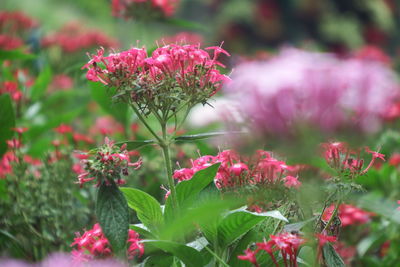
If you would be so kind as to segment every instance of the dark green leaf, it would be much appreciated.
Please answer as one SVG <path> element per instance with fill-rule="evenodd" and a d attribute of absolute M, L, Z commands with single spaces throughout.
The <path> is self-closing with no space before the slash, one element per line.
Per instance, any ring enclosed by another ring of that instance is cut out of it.
<path fill-rule="evenodd" d="M 127 150 L 133 150 L 138 149 L 145 146 L 153 144 L 155 144 L 155 141 L 153 140 L 139 140 L 135 141 L 124 141 L 116 143 L 116 145 L 121 146 L 124 144 L 128 145 L 127 146 Z"/>
<path fill-rule="evenodd" d="M 157 248 L 161 250 L 169 253 L 180 259 L 186 266 L 191 267 L 203 267 L 204 265 L 203 259 L 201 253 L 195 249 L 186 245 L 170 241 L 154 240 L 144 240 L 141 242 L 145 243 L 145 246 L 149 245 Z"/>
<path fill-rule="evenodd" d="M 327 267 L 345 267 L 345 265 L 342 259 L 341 258 L 337 253 L 331 244 L 327 243 L 323 246 L 323 254 L 325 262 Z"/>
<path fill-rule="evenodd" d="M 27 54 L 19 50 L 0 50 L 0 60 L 14 60 L 18 59 L 23 60 L 28 60 L 36 58 L 36 56 L 32 54 Z"/>
<path fill-rule="evenodd" d="M 113 102 L 112 99 L 113 94 L 112 93 L 114 89 L 107 89 L 103 84 L 96 82 L 90 82 L 91 95 L 104 111 L 108 113 L 125 126 L 127 122 L 127 115 L 128 105 L 125 103 L 118 102 Z"/>
<path fill-rule="evenodd" d="M 161 208 L 159 202 L 153 197 L 147 193 L 143 191 L 137 189 L 131 188 L 121 188 L 121 192 L 122 191 L 128 203 L 129 207 L 135 210 L 140 221 L 147 227 L 151 230 L 157 230 L 163 223 L 163 217 Z"/>
<path fill-rule="evenodd" d="M 299 231 L 306 225 L 310 222 L 314 221 L 318 216 L 311 218 L 307 220 L 295 223 L 285 225 L 284 227 L 284 231 L 286 232 L 290 232 L 294 231 L 298 232 Z"/>
<path fill-rule="evenodd" d="M 109 241 L 115 253 L 125 250 L 128 235 L 129 221 L 129 214 L 127 202 L 119 189 L 113 181 L 109 186 L 105 182 L 99 187 L 96 206 L 96 214 L 103 232 Z"/>
<path fill-rule="evenodd" d="M 210 138 L 215 137 L 224 136 L 234 134 L 242 134 L 245 132 L 239 131 L 233 131 L 229 132 L 214 132 L 198 134 L 190 135 L 184 135 L 176 137 L 175 138 L 174 140 L 178 142 L 187 142 L 201 140 Z"/>
<path fill-rule="evenodd" d="M 33 101 L 40 99 L 44 94 L 45 93 L 48 86 L 51 81 L 52 77 L 52 73 L 50 67 L 51 66 L 46 66 L 40 73 L 36 80 L 31 89 L 30 96 Z"/>
<path fill-rule="evenodd" d="M 174 258 L 175 257 L 169 254 L 160 253 L 160 254 L 153 255 L 147 258 L 146 259 L 143 265 L 145 267 L 171 267 L 173 264 Z"/>
<path fill-rule="evenodd" d="M 6 141 L 12 138 L 13 134 L 12 128 L 15 127 L 15 115 L 12 103 L 11 97 L 7 94 L 2 94 L 4 95 L 0 95 L 0 158 L 3 156 L 7 149 L 7 146 Z"/>

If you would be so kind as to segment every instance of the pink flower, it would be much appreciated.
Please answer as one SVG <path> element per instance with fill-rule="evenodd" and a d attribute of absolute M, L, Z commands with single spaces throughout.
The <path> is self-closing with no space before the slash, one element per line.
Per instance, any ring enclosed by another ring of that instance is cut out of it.
<path fill-rule="evenodd" d="M 153 18 L 155 14 L 161 15 L 165 17 L 169 17 L 173 15 L 179 0 L 112 0 L 112 15 L 117 17 L 128 18 L 135 18 L 139 16 L 153 16 Z M 154 9 L 149 12 L 148 8 L 144 9 L 144 8 L 150 6 Z M 143 10 L 147 10 L 147 14 L 146 11 L 143 15 Z M 141 10 L 137 13 L 136 10 Z"/>
<path fill-rule="evenodd" d="M 299 188 L 301 186 L 301 182 L 299 182 L 297 177 L 291 176 L 285 176 L 287 177 L 283 178 L 285 182 L 284 183 L 285 186 L 289 188 L 293 187 L 295 188 Z"/>
<path fill-rule="evenodd" d="M 246 249 L 245 251 L 245 255 L 240 255 L 239 254 L 238 259 L 242 260 L 246 260 L 250 262 L 255 266 L 259 266 L 256 259 L 256 253 L 258 252 L 254 251 L 250 250 L 251 249 Z"/>
<path fill-rule="evenodd" d="M 397 204 L 400 205 L 400 200 L 399 201 L 398 199 Z M 396 209 L 399 210 L 400 210 L 400 206 Z"/>
<path fill-rule="evenodd" d="M 341 224 L 343 227 L 351 225 L 356 225 L 368 223 L 374 215 L 373 213 L 365 211 L 359 208 L 352 205 L 345 204 L 341 204 L 339 207 L 338 215 L 341 221 Z M 329 220 L 333 213 L 335 207 L 332 203 L 332 205 L 326 209 L 325 210 L 323 215 L 322 216 L 322 220 L 327 221 L 325 222 L 329 221 Z"/>
<path fill-rule="evenodd" d="M 313 127 L 323 132 L 335 132 L 345 127 L 350 127 L 368 133 L 375 133 L 380 129 L 386 109 L 398 98 L 398 85 L 393 72 L 386 66 L 379 62 L 354 59 L 340 59 L 328 54 L 314 53 L 293 49 L 284 49 L 277 56 L 265 61 L 245 63 L 237 66 L 231 77 L 232 81 L 225 86 L 226 92 L 240 103 L 240 109 L 251 121 L 254 128 L 264 133 L 276 135 L 291 135 L 303 124 Z"/>
<path fill-rule="evenodd" d="M 335 236 L 330 236 L 323 234 L 317 233 L 316 236 L 318 240 L 318 245 L 320 248 L 324 246 L 327 243 L 332 243 L 337 241 L 337 237 Z"/>

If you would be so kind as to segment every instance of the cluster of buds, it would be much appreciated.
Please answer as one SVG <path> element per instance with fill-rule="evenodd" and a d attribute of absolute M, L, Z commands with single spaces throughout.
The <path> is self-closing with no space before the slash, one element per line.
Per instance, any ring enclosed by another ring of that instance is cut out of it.
<path fill-rule="evenodd" d="M 240 157 L 234 150 L 226 150 L 221 152 L 216 156 L 203 156 L 195 160 L 192 160 L 192 167 L 180 169 L 174 172 L 173 177 L 179 181 L 191 179 L 194 174 L 200 170 L 208 167 L 216 163 L 221 163 L 216 176 L 215 181 L 216 186 L 221 189 L 226 188 L 235 188 L 250 185 L 264 186 L 269 187 L 280 186 L 282 185 L 288 188 L 298 188 L 301 184 L 297 177 L 290 175 L 294 170 L 294 167 L 287 165 L 284 161 L 276 160 L 268 151 L 258 150 L 255 155 L 242 162 Z"/>
<path fill-rule="evenodd" d="M 156 0 L 112 0 L 112 15 L 116 17 L 120 17 L 125 19 L 132 18 L 157 17 L 155 18 L 166 17 L 171 17 L 174 13 L 179 0 L 162 0 L 164 1 Z"/>
<path fill-rule="evenodd" d="M 61 28 L 59 32 L 49 35 L 44 37 L 41 41 L 42 46 L 46 47 L 57 46 L 61 48 L 63 52 L 68 53 L 72 53 L 98 46 L 110 47 L 115 48 L 119 46 L 118 41 L 110 37 L 99 31 L 95 30 L 90 30 L 83 28 L 79 23 L 73 22 L 67 24 Z"/>
<path fill-rule="evenodd" d="M 130 161 L 130 155 L 126 148 L 125 144 L 120 147 L 114 144 L 114 142 L 105 137 L 105 144 L 99 148 L 94 152 L 89 152 L 86 159 L 81 159 L 81 164 L 83 164 L 83 171 L 78 176 L 78 182 L 82 187 L 84 183 L 94 180 L 97 180 L 97 186 L 100 186 L 103 182 L 108 183 L 112 181 L 119 185 L 125 184 L 125 180 L 120 177 L 129 175 L 128 168 L 131 167 L 138 169 L 142 163 L 141 159 L 134 163 Z"/>
<path fill-rule="evenodd" d="M 326 143 L 321 145 L 324 150 L 324 157 L 329 166 L 340 173 L 349 173 L 350 177 L 353 178 L 366 173 L 374 164 L 377 159 L 385 160 L 384 155 L 380 153 L 371 151 L 367 146 L 364 151 L 372 155 L 372 158 L 367 166 L 368 167 L 363 168 L 364 164 L 364 159 L 360 157 L 361 151 L 359 150 L 355 151 L 350 149 L 345 143 L 341 142 L 334 142 L 330 143 Z"/>
<path fill-rule="evenodd" d="M 346 204 L 342 204 L 339 206 L 338 215 L 339 217 L 341 222 L 341 226 L 358 225 L 368 223 L 375 214 L 361 209 L 352 205 Z M 323 221 L 328 222 L 333 214 L 335 207 L 334 203 L 332 205 L 325 209 L 325 210 L 321 218 Z"/>
<path fill-rule="evenodd" d="M 268 253 L 275 265 L 279 267 L 277 260 L 274 254 L 276 251 L 280 251 L 283 259 L 284 265 L 288 267 L 294 267 L 298 266 L 297 261 L 297 254 L 301 245 L 305 243 L 305 239 L 296 234 L 286 233 L 282 233 L 276 236 L 270 234 L 270 240 L 259 243 L 256 243 L 257 248 L 254 251 L 250 249 L 245 249 L 245 255 L 240 255 L 237 257 L 241 260 L 246 260 L 252 263 L 256 267 L 260 266 L 257 262 L 257 253 L 264 251 Z"/>
<path fill-rule="evenodd" d="M 114 256 L 113 255 L 109 242 L 102 232 L 100 225 L 97 222 L 93 227 L 93 228 L 87 231 L 81 236 L 80 233 L 76 233 L 76 238 L 75 236 L 74 241 L 70 246 L 77 246 L 72 252 L 73 257 L 77 261 L 87 261 L 95 259 L 101 259 L 106 258 Z M 144 255 L 144 245 L 140 241 L 139 234 L 129 228 L 127 243 L 128 247 L 127 254 L 129 259 Z"/>
<path fill-rule="evenodd" d="M 104 56 L 104 49 L 100 48 L 97 52 L 83 68 L 88 68 L 86 76 L 88 80 L 102 83 L 116 89 L 116 96 L 137 104 L 140 110 L 146 115 L 146 111 L 174 111 L 180 108 L 181 103 L 191 104 L 204 103 L 221 88 L 224 82 L 229 80 L 228 76 L 223 75 L 217 70 L 217 66 L 225 67 L 217 59 L 221 53 L 229 56 L 228 52 L 219 47 L 209 47 L 205 50 L 213 50 L 213 56 L 204 50 L 194 45 L 182 45 L 172 44 L 157 48 L 148 58 L 146 49 L 133 48 L 119 53 L 114 53 Z"/>

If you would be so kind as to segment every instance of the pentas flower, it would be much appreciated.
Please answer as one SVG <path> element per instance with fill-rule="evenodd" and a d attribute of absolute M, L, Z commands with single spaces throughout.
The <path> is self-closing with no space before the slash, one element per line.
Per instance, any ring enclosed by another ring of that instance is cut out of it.
<path fill-rule="evenodd" d="M 251 262 L 255 266 L 259 266 L 256 259 L 256 255 L 261 251 L 268 253 L 275 265 L 279 267 L 279 265 L 274 254 L 275 251 L 280 251 L 283 259 L 284 265 L 288 267 L 297 267 L 297 256 L 300 246 L 306 242 L 301 236 L 295 234 L 287 233 L 282 233 L 276 236 L 270 234 L 270 240 L 259 243 L 256 243 L 257 249 L 253 251 L 249 249 L 245 250 L 245 255 L 239 255 L 238 258 L 242 260 L 246 260 Z"/>
<path fill-rule="evenodd" d="M 276 56 L 264 61 L 245 63 L 238 66 L 232 74 L 232 82 L 226 85 L 226 92 L 234 99 L 240 102 L 240 109 L 251 121 L 253 127 L 263 133 L 274 135 L 293 135 L 304 125 L 312 127 L 324 133 L 330 133 L 339 131 L 343 129 L 355 129 L 367 133 L 377 132 L 381 127 L 382 121 L 388 107 L 398 99 L 399 87 L 394 73 L 385 65 L 379 62 L 356 59 L 340 59 L 330 54 L 314 53 L 293 49 L 285 49 Z"/>
<path fill-rule="evenodd" d="M 351 178 L 367 173 L 369 169 L 373 166 L 377 159 L 385 161 L 385 155 L 371 150 L 369 147 L 365 147 L 365 152 L 372 155 L 371 159 L 367 166 L 364 168 L 365 159 L 361 157 L 361 149 L 355 150 L 350 149 L 346 143 L 340 142 L 331 142 L 322 144 L 321 146 L 324 151 L 324 157 L 329 166 L 339 172 L 339 173 L 348 172 Z"/>
<path fill-rule="evenodd" d="M 195 173 L 216 163 L 221 163 L 216 175 L 215 182 L 216 186 L 221 189 L 232 189 L 249 185 L 254 185 L 262 187 L 283 186 L 289 188 L 298 188 L 301 184 L 297 177 L 290 175 L 293 167 L 289 166 L 283 161 L 273 158 L 269 152 L 260 150 L 253 156 L 243 162 L 240 156 L 234 150 L 226 150 L 221 152 L 216 156 L 205 155 L 195 160 L 191 160 L 192 166 L 191 168 L 183 168 L 175 171 L 172 177 L 179 181 L 188 180 L 192 178 Z"/>
<path fill-rule="evenodd" d="M 361 209 L 355 206 L 347 204 L 341 204 L 339 207 L 338 215 L 340 219 L 341 223 L 343 227 L 351 225 L 358 225 L 368 223 L 375 214 Z M 328 222 L 334 212 L 335 206 L 333 203 L 330 207 L 326 208 L 322 216 L 322 220 L 326 222 Z"/>
<path fill-rule="evenodd" d="M 333 243 L 337 241 L 337 237 L 335 236 L 329 236 L 322 233 L 317 233 L 316 236 L 318 241 L 318 245 L 321 249 L 326 243 Z"/>
<path fill-rule="evenodd" d="M 0 34 L 0 49 L 5 50 L 12 50 L 17 49 L 23 46 L 24 44 L 23 40 L 21 38 L 7 35 L 8 34 Z"/>
<path fill-rule="evenodd" d="M 0 32 L 8 32 L 13 33 L 31 29 L 35 27 L 37 27 L 38 24 L 36 20 L 28 16 L 22 12 L 20 11 L 1 11 L 0 14 Z"/>
<path fill-rule="evenodd" d="M 180 0 L 112 0 L 112 16 L 119 17 L 127 19 L 129 18 L 162 17 L 171 17 L 175 12 L 176 7 Z"/>
<path fill-rule="evenodd" d="M 15 102 L 20 102 L 23 96 L 22 92 L 21 92 L 17 83 L 13 81 L 6 81 L 1 85 L 0 86 L 0 95 L 8 93 Z"/>
<path fill-rule="evenodd" d="M 147 109 L 164 111 L 165 109 L 172 110 L 179 108 L 181 102 L 191 104 L 204 103 L 221 88 L 224 82 L 229 80 L 228 76 L 223 75 L 217 70 L 217 66 L 224 66 L 217 60 L 220 54 L 230 55 L 220 47 L 210 47 L 205 49 L 212 52 L 214 56 L 194 45 L 182 45 L 172 44 L 158 48 L 148 57 L 145 49 L 134 48 L 118 53 L 112 53 L 105 57 L 103 47 L 82 67 L 88 70 L 86 76 L 88 80 L 100 82 L 111 87 L 116 87 L 116 96 L 137 104 L 140 110 L 146 114 Z"/>
<path fill-rule="evenodd" d="M 96 151 L 92 153 L 88 153 L 89 158 L 80 160 L 84 170 L 78 176 L 78 182 L 82 188 L 84 183 L 94 180 L 97 180 L 97 186 L 101 185 L 102 182 L 109 183 L 112 181 L 119 185 L 125 184 L 125 180 L 120 177 L 129 175 L 128 167 L 135 167 L 135 170 L 140 168 L 142 162 L 141 159 L 133 163 L 130 160 L 129 152 L 126 149 L 126 145 L 118 146 L 112 141 L 105 137 L 105 144 Z M 79 170 L 76 166 L 74 170 Z"/>
<path fill-rule="evenodd" d="M 76 22 L 70 22 L 62 27 L 58 32 L 45 36 L 41 41 L 41 45 L 45 47 L 54 47 L 52 46 L 60 47 L 64 53 L 73 53 L 89 49 L 89 48 L 101 46 L 109 48 L 115 48 L 119 47 L 118 41 L 104 34 L 103 32 L 96 30 L 87 29 L 81 26 L 83 24 Z"/>
<path fill-rule="evenodd" d="M 97 222 L 93 227 L 93 228 L 87 231 L 81 236 L 80 233 L 76 233 L 76 236 L 71 246 L 77 248 L 72 251 L 72 255 L 76 261 L 87 261 L 95 259 L 112 257 L 113 253 L 110 245 L 108 240 L 104 235 L 100 226 Z M 127 253 L 129 259 L 132 259 L 136 257 L 141 257 L 144 253 L 144 245 L 140 241 L 139 234 L 129 228 L 127 243 L 128 248 Z"/>

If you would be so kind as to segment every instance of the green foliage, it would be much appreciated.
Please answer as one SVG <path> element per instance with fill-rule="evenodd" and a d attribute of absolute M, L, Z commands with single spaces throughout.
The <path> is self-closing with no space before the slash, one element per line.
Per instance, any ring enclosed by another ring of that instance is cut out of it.
<path fill-rule="evenodd" d="M 15 116 L 14 109 L 12 104 L 10 95 L 6 94 L 2 94 L 4 95 L 0 95 L 0 159 L 6 151 L 7 150 L 7 146 L 6 141 L 10 139 L 13 135 L 13 131 L 12 128 L 15 127 Z"/>
<path fill-rule="evenodd" d="M 98 191 L 96 206 L 96 214 L 101 227 L 104 234 L 107 238 L 111 245 L 114 253 L 118 254 L 126 249 L 126 242 L 128 237 L 129 219 L 128 206 L 125 198 L 117 186 L 112 180 L 107 182 L 102 183 Z"/>
<path fill-rule="evenodd" d="M 327 243 L 323 246 L 323 254 L 325 262 L 327 266 L 328 267 L 344 267 L 345 265 L 343 261 L 332 246 L 331 244 Z"/>
<path fill-rule="evenodd" d="M 30 93 L 30 98 L 34 101 L 40 100 L 46 92 L 48 86 L 52 79 L 52 73 L 51 69 L 49 65 L 47 65 L 40 73 L 32 87 Z"/>

